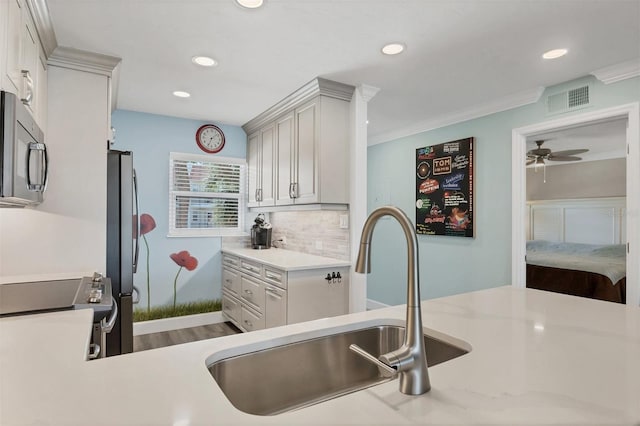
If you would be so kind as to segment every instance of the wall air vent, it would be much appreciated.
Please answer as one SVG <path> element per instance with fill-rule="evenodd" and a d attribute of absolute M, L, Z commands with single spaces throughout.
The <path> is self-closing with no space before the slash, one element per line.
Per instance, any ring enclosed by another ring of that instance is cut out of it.
<path fill-rule="evenodd" d="M 549 95 L 547 98 L 547 112 L 550 114 L 555 114 L 567 112 L 586 107 L 590 105 L 590 93 L 589 86 L 585 85 L 580 87 Z"/>

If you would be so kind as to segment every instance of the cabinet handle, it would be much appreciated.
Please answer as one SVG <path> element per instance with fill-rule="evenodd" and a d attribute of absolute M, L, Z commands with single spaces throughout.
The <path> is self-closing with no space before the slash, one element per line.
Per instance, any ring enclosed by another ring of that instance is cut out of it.
<path fill-rule="evenodd" d="M 266 293 L 267 294 L 277 299 L 281 299 L 282 297 L 275 291 L 267 288 Z"/>
<path fill-rule="evenodd" d="M 291 183 L 290 182 L 289 189 L 289 198 L 295 198 L 294 196 L 293 189 L 293 185 L 295 184 Z"/>
<path fill-rule="evenodd" d="M 34 89 L 34 83 L 29 70 L 20 70 L 23 78 L 23 96 L 20 100 L 26 105 L 30 107 L 33 99 Z"/>
<path fill-rule="evenodd" d="M 233 282 L 229 279 L 225 279 L 225 282 L 230 284 Z"/>
<path fill-rule="evenodd" d="M 249 295 L 253 295 L 253 292 L 250 290 L 247 289 L 243 291 L 245 292 L 245 293 Z"/>
<path fill-rule="evenodd" d="M 265 271 L 265 277 L 270 279 L 279 280 L 281 279 L 281 276 L 273 274 L 267 271 Z"/>
<path fill-rule="evenodd" d="M 244 323 L 248 325 L 249 327 L 253 327 L 253 324 L 248 320 L 244 320 Z"/>
<path fill-rule="evenodd" d="M 257 201 L 261 202 L 263 197 L 262 190 L 263 189 L 257 189 L 256 200 Z"/>
<path fill-rule="evenodd" d="M 298 198 L 298 183 L 292 183 L 292 194 L 291 198 Z"/>

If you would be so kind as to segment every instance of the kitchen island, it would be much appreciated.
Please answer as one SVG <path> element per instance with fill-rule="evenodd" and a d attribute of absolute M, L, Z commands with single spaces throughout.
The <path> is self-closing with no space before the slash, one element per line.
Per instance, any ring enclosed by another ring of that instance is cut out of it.
<path fill-rule="evenodd" d="M 0 425 L 42 424 L 59 425 L 252 425 L 355 424 L 359 425 L 444 424 L 639 424 L 640 418 L 640 308 L 528 289 L 502 287 L 426 301 L 422 305 L 424 327 L 467 342 L 472 348 L 469 353 L 429 369 L 432 389 L 421 397 L 399 394 L 397 379 L 310 407 L 276 416 L 254 416 L 239 411 L 228 401 L 207 370 L 206 362 L 311 337 L 380 324 L 398 324 L 404 320 L 405 308 L 400 306 L 313 321 L 91 361 L 84 361 L 92 320 L 90 310 L 68 311 L 0 319 Z"/>

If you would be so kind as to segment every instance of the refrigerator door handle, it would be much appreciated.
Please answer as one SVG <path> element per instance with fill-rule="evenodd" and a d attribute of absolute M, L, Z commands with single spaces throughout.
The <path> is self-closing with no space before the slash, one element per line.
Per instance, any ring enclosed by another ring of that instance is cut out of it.
<path fill-rule="evenodd" d="M 133 288 L 133 293 L 135 293 L 136 298 L 132 300 L 133 305 L 134 304 L 138 304 L 140 301 L 140 292 L 138 288 L 134 285 Z"/>
<path fill-rule="evenodd" d="M 140 216 L 139 207 L 138 192 L 137 177 L 135 169 L 133 169 L 133 184 L 135 204 L 135 211 L 136 225 L 135 223 L 136 228 L 135 247 L 133 263 L 133 273 L 136 273 L 138 264 L 140 247 L 140 236 L 141 238 L 140 229 L 141 224 L 140 221 Z"/>

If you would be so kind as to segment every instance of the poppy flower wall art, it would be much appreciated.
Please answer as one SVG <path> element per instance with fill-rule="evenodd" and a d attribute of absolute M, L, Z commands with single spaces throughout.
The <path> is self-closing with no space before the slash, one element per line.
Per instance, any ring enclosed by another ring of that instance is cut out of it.
<path fill-rule="evenodd" d="M 185 268 L 189 271 L 192 271 L 197 268 L 198 264 L 198 259 L 190 255 L 189 251 L 184 250 L 177 253 L 170 254 L 170 258 L 181 268 L 179 268 L 174 280 L 173 291 L 174 289 L 173 300 L 173 306 L 175 310 L 176 305 L 177 287 L 177 282 L 179 275 L 183 268 Z"/>

